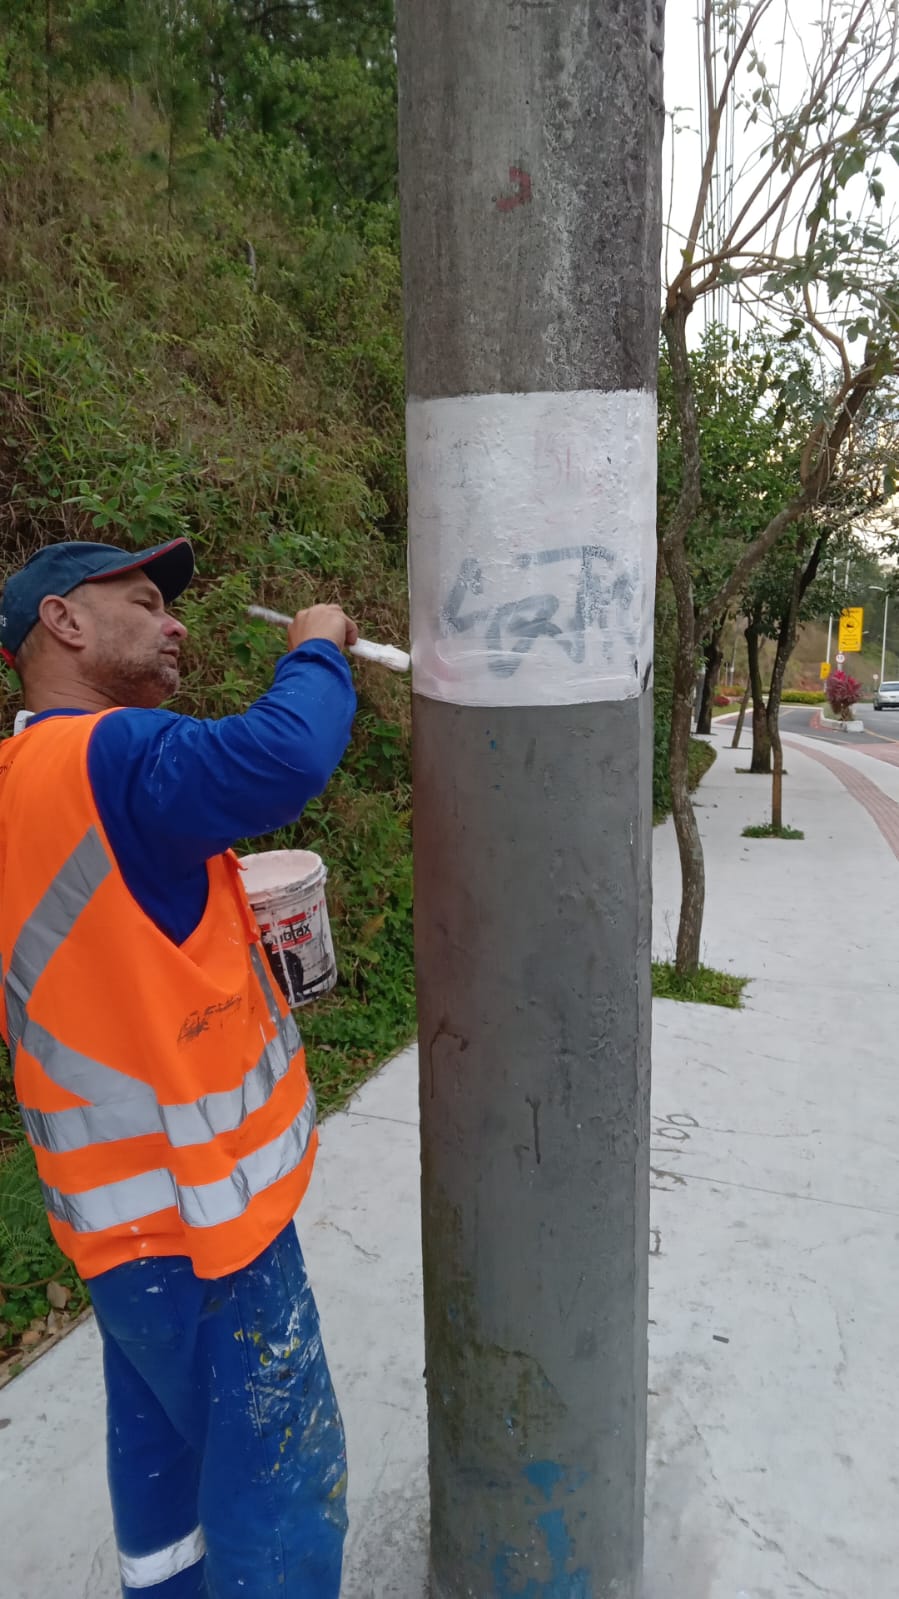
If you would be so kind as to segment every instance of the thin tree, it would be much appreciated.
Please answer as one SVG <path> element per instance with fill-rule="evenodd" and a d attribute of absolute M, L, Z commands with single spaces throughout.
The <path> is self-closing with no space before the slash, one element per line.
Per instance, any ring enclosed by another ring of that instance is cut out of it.
<path fill-rule="evenodd" d="M 787 11 L 777 10 L 796 61 L 775 81 L 763 55 L 766 20 L 774 0 L 743 4 L 702 0 L 700 30 L 705 106 L 701 171 L 696 200 L 664 298 L 662 330 L 670 364 L 681 457 L 681 491 L 671 515 L 660 528 L 660 552 L 673 589 L 678 624 L 670 751 L 672 803 L 682 874 L 682 897 L 676 949 L 676 968 L 685 973 L 698 966 L 706 884 L 702 848 L 688 789 L 688 751 L 696 660 L 701 640 L 783 533 L 820 503 L 865 403 L 895 368 L 899 319 L 898 272 L 876 210 L 884 196 L 879 163 L 899 138 L 897 39 L 894 8 L 878 0 L 829 4 L 817 33 L 818 53 L 809 57 Z M 778 328 L 786 339 L 806 339 L 824 369 L 825 399 L 805 442 L 794 488 L 697 613 L 688 550 L 689 534 L 702 504 L 700 428 L 688 354 L 687 324 L 697 305 L 711 300 L 719 317 L 724 299 Z M 724 184 L 734 106 L 758 137 L 742 166 Z M 791 83 L 802 80 L 799 100 L 785 105 Z M 862 340 L 863 355 L 855 359 L 850 347 Z"/>

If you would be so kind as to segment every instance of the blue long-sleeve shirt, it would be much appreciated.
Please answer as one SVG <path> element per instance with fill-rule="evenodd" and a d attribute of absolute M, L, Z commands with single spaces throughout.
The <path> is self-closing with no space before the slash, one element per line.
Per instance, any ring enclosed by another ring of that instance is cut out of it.
<path fill-rule="evenodd" d="M 296 820 L 308 802 L 323 790 L 348 745 L 357 700 L 348 663 L 337 647 L 326 640 L 314 640 L 279 659 L 272 687 L 242 714 L 206 721 L 163 710 L 122 709 L 102 718 L 93 731 L 88 750 L 88 773 L 99 813 L 127 887 L 143 910 L 175 943 L 183 943 L 200 923 L 207 900 L 206 861 L 243 838 L 262 835 Z M 29 725 L 58 714 L 83 714 L 74 709 L 42 712 Z"/>

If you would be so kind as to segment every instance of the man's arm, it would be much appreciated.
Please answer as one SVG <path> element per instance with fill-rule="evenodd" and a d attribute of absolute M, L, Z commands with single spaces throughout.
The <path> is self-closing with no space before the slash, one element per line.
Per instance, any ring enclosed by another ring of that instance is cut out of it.
<path fill-rule="evenodd" d="M 272 687 L 243 714 L 205 721 L 162 711 L 121 709 L 99 721 L 89 749 L 89 773 L 101 818 L 127 879 L 129 863 L 142 854 L 141 877 L 154 864 L 167 875 L 191 870 L 243 837 L 258 836 L 295 820 L 311 798 L 322 792 L 347 747 L 356 701 L 349 666 L 334 641 L 315 637 L 279 660 Z"/>

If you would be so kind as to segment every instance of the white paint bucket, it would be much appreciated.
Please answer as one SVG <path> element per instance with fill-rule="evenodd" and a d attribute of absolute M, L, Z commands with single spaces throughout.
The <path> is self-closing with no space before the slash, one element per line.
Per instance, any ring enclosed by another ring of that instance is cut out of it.
<path fill-rule="evenodd" d="M 272 971 L 290 1007 L 300 1007 L 333 988 L 338 977 L 325 895 L 327 869 L 318 854 L 301 850 L 275 850 L 242 857 L 243 882 L 251 908 L 255 914 Z"/>

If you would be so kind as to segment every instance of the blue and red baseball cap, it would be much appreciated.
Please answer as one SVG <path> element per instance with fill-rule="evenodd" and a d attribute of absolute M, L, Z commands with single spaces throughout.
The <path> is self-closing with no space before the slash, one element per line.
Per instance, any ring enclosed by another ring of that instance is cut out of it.
<path fill-rule="evenodd" d="M 46 546 L 35 553 L 22 568 L 8 579 L 0 603 L 0 653 L 9 664 L 14 664 L 15 655 L 38 620 L 40 603 L 49 595 L 64 596 L 85 582 L 99 581 L 143 569 L 159 590 L 166 604 L 171 603 L 189 584 L 194 572 L 194 555 L 189 541 L 182 537 L 138 553 L 95 542 L 67 541 Z"/>

